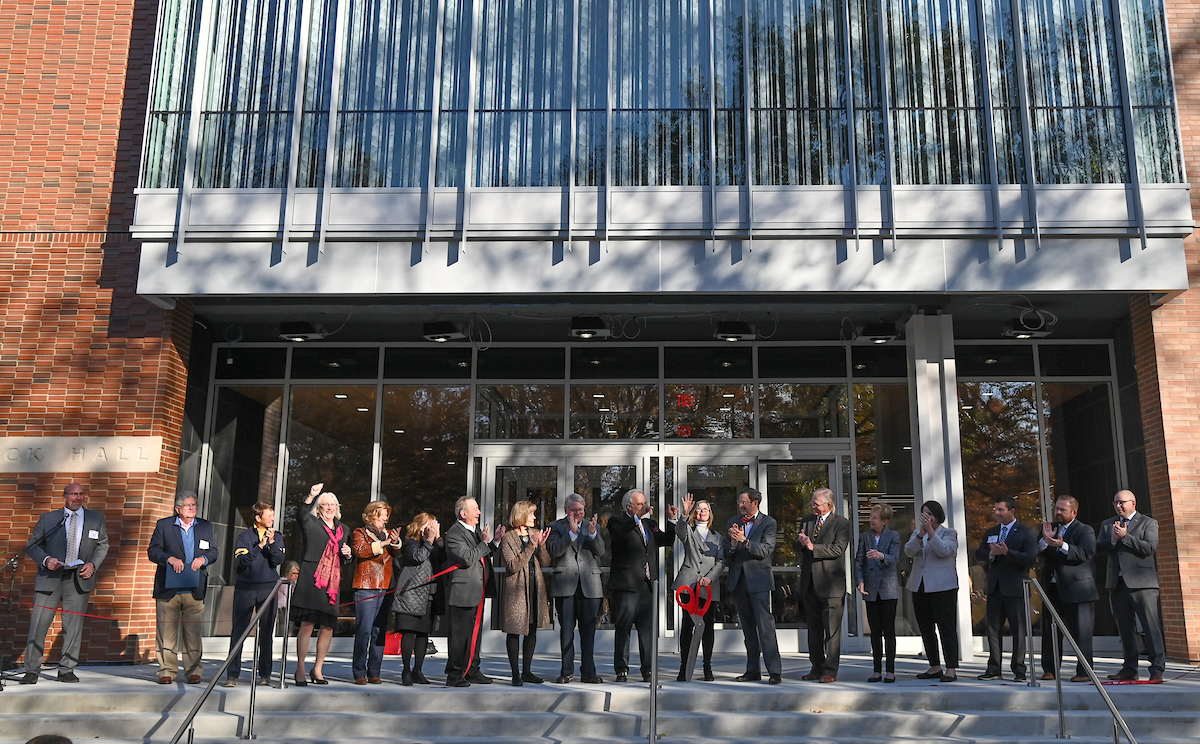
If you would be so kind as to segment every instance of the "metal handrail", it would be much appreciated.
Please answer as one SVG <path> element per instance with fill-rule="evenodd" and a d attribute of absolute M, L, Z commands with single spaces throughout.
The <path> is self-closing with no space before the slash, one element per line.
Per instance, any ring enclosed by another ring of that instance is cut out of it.
<path fill-rule="evenodd" d="M 1049 601 L 1044 590 L 1036 579 L 1028 577 L 1023 580 L 1023 589 L 1026 617 L 1026 628 L 1029 659 L 1029 686 L 1038 686 L 1034 681 L 1032 617 L 1030 586 L 1034 587 L 1042 600 L 1042 606 L 1074 650 L 1079 664 L 1083 666 L 1092 684 L 1100 694 L 1114 719 L 1113 738 L 1114 744 L 1119 744 L 1118 730 L 1123 733 L 1130 744 L 1138 744 L 1125 720 L 1106 691 L 1091 664 L 1086 658 L 1055 608 Z M 1053 653 L 1057 665 L 1054 671 L 1057 693 L 1058 710 L 1060 731 L 1056 738 L 1063 739 L 1071 738 L 1065 733 L 1065 717 L 1062 691 L 1058 634 L 1052 633 Z"/>
<path fill-rule="evenodd" d="M 237 640 L 231 643 L 229 653 L 193 706 L 184 721 L 171 739 L 169 744 L 177 744 L 185 732 L 191 728 L 195 717 L 211 693 L 230 665 L 234 655 L 248 637 L 251 630 L 256 628 L 262 615 L 270 604 L 276 601 L 279 589 L 282 585 L 294 583 L 281 576 L 276 582 L 269 596 L 257 609 L 244 631 Z M 250 703 L 245 738 L 252 738 L 252 732 L 254 712 L 255 690 L 257 683 L 257 662 L 258 644 L 256 640 L 250 684 Z M 285 625 L 284 664 L 286 663 L 286 644 L 287 630 Z M 189 731 L 189 742 L 191 742 L 194 731 Z M 290 610 L 290 591 L 289 593 L 289 612 Z"/>

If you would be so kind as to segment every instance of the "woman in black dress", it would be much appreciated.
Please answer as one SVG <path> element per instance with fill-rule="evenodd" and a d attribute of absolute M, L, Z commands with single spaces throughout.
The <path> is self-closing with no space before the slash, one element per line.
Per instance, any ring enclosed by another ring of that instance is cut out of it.
<path fill-rule="evenodd" d="M 313 684 L 328 684 L 321 673 L 324 660 L 329 648 L 337 621 L 339 592 L 343 566 L 352 560 L 352 551 L 349 544 L 350 532 L 340 521 L 340 503 L 332 492 L 321 493 L 323 482 L 312 486 L 305 505 L 312 504 L 312 510 L 301 519 L 301 559 L 300 574 L 292 601 L 292 616 L 299 624 L 297 639 L 297 664 L 294 677 L 296 686 L 305 686 L 305 659 L 313 629 L 319 629 L 314 666 L 307 674 Z"/>
<path fill-rule="evenodd" d="M 400 555 L 396 560 L 400 568 L 392 606 L 394 630 L 401 633 L 402 670 L 402 685 L 430 684 L 421 671 L 433 622 L 433 599 L 437 585 L 430 581 L 434 565 L 444 561 L 444 551 L 438 520 L 427 512 L 416 515 L 408 527 Z M 415 651 L 415 661 L 409 668 Z"/>

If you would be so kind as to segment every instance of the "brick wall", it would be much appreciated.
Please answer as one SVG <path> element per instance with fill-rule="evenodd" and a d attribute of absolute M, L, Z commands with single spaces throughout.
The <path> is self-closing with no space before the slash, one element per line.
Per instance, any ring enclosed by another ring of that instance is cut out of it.
<path fill-rule="evenodd" d="M 1200 553 L 1194 548 L 1200 535 L 1200 426 L 1197 415 L 1200 405 L 1200 244 L 1195 233 L 1185 241 L 1190 290 L 1152 310 L 1148 298 L 1135 298 L 1130 305 L 1134 328 L 1151 506 L 1160 524 L 1159 567 L 1167 648 L 1170 659 L 1200 661 Z M 1200 28 L 1200 5 L 1182 0 L 1166 0 L 1185 165 L 1190 165 L 1189 179 L 1194 178 L 1200 158 L 1200 49 L 1196 38 Z M 1200 194 L 1194 188 L 1191 195 L 1193 214 L 1200 214 Z"/>
<path fill-rule="evenodd" d="M 165 438 L 161 470 L 152 474 L 0 474 L 0 519 L 7 526 L 2 545 L 6 556 L 22 548 L 39 513 L 62 506 L 61 490 L 74 479 L 84 483 L 90 492 L 88 506 L 106 512 L 111 545 L 88 612 L 116 620 L 85 619 L 83 661 L 146 660 L 153 652 L 154 604 L 150 594 L 153 572 L 144 555 L 155 520 L 172 512 L 192 318 L 187 306 L 167 312 L 135 296 L 139 247 L 128 238 L 139 160 L 157 3 L 150 0 L 38 0 L 18 0 L 0 14 L 0 130 L 0 264 L 0 434 L 82 436 L 157 435 Z M 18 625 L 12 648 L 0 649 L 1 655 L 16 657 L 23 651 L 34 572 L 31 562 L 23 560 L 17 573 Z M 53 646 L 47 660 L 58 661 L 58 645 Z"/>

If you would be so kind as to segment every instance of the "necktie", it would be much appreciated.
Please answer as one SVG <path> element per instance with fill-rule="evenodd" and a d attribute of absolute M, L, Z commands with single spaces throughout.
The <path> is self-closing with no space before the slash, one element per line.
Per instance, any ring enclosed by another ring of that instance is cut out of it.
<path fill-rule="evenodd" d="M 823 525 L 824 515 L 818 518 L 816 526 L 813 535 L 815 537 L 819 535 Z"/>
<path fill-rule="evenodd" d="M 744 525 L 749 523 L 753 523 L 756 519 L 752 516 L 744 515 L 741 519 L 741 523 Z"/>
<path fill-rule="evenodd" d="M 78 559 L 78 543 L 76 535 L 76 531 L 78 512 L 72 511 L 68 520 L 67 529 L 67 546 L 65 559 L 68 565 Z"/>
<path fill-rule="evenodd" d="M 1009 532 L 1011 523 L 1008 525 L 1003 525 L 1001 528 L 999 539 L 998 541 L 1002 543 L 1006 542 L 1006 538 Z"/>

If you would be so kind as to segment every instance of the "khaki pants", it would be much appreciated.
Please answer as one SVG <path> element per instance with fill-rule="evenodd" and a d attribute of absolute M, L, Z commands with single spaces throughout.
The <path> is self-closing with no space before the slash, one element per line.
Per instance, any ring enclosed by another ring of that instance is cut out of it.
<path fill-rule="evenodd" d="M 181 593 L 172 598 L 156 600 L 156 617 L 157 623 L 156 640 L 159 668 L 158 677 L 167 676 L 173 679 L 178 673 L 179 662 L 182 655 L 184 676 L 201 676 L 202 668 L 201 664 L 202 646 L 201 621 L 204 603 L 195 599 L 190 593 Z"/>

